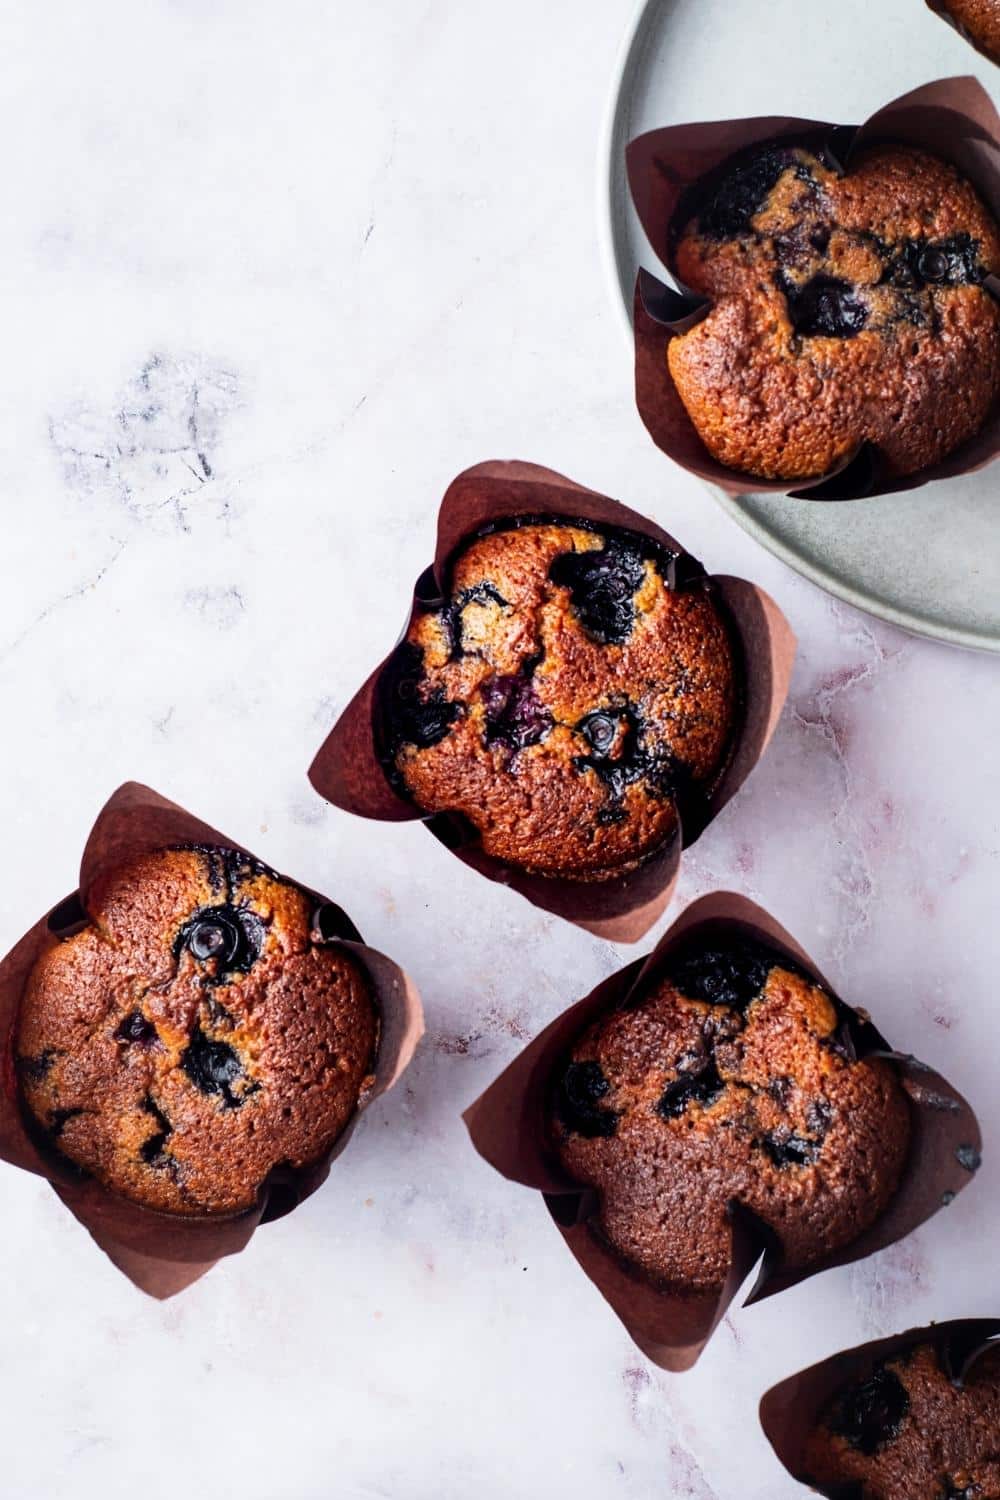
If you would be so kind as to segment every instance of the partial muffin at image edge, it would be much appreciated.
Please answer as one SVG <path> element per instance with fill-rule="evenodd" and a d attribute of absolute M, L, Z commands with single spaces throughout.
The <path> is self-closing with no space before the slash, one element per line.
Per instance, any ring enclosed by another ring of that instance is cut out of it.
<path fill-rule="evenodd" d="M 926 0 L 931 9 L 948 21 L 981 52 L 995 63 L 1000 64 L 1000 0 Z"/>
<path fill-rule="evenodd" d="M 470 824 L 487 855 L 539 875 L 596 881 L 629 870 L 677 835 L 679 809 L 694 809 L 716 782 L 731 748 L 741 695 L 741 664 L 724 608 L 700 573 L 679 580 L 676 555 L 636 533 L 547 518 L 525 519 L 471 537 L 452 561 L 443 602 L 417 611 L 380 679 L 379 745 L 393 782 L 426 814 L 446 814 Z"/>
<path fill-rule="evenodd" d="M 833 1500 L 998 1500 L 1000 1493 L 1000 1320 L 966 1319 L 919 1328 L 838 1354 L 781 1382 L 761 1399 L 760 1422 L 779 1459 L 797 1480 Z"/>
<path fill-rule="evenodd" d="M 371 1084 L 378 1038 L 378 1017 L 370 985 L 356 960 L 342 949 L 312 940 L 316 899 L 238 851 L 206 846 L 149 852 L 104 872 L 90 892 L 86 926 L 68 937 L 52 939 L 31 970 L 18 1015 L 14 1047 L 21 1095 L 33 1127 L 46 1148 L 139 1205 L 177 1214 L 238 1213 L 252 1206 L 272 1170 L 310 1167 L 331 1149 Z"/>
<path fill-rule="evenodd" d="M 735 893 L 717 892 L 688 906 L 647 958 L 628 964 L 560 1014 L 516 1057 L 464 1115 L 475 1148 L 508 1180 L 539 1191 L 571 1254 L 647 1357 L 668 1371 L 692 1367 L 745 1281 L 756 1271 L 748 1304 L 780 1293 L 821 1272 L 856 1262 L 902 1239 L 955 1199 L 979 1170 L 981 1137 L 974 1113 L 949 1081 L 915 1058 L 894 1051 L 867 1014 L 842 1002 L 792 937 L 766 912 Z"/>
<path fill-rule="evenodd" d="M 402 640 L 365 679 L 324 738 L 307 772 L 312 786 L 333 805 L 367 819 L 419 824 L 460 863 L 542 909 L 612 941 L 634 941 L 650 928 L 676 889 L 683 852 L 699 839 L 756 768 L 773 734 L 787 695 L 796 642 L 787 620 L 764 590 L 743 578 L 711 573 L 657 522 L 548 468 L 521 461 L 484 461 L 450 481 L 437 509 L 435 555 L 411 588 Z"/>
<path fill-rule="evenodd" d="M 573 1181 L 598 1193 L 599 1205 L 587 1223 L 624 1262 L 675 1293 L 720 1294 L 731 1260 L 731 1206 L 737 1202 L 777 1238 L 783 1268 L 795 1272 L 847 1247 L 882 1215 L 899 1186 L 911 1142 L 909 1103 L 893 1065 L 881 1058 L 858 1058 L 843 1008 L 795 966 L 759 943 L 719 938 L 695 940 L 678 951 L 650 988 L 632 995 L 626 1005 L 599 1018 L 575 1041 L 553 1080 L 548 1126 L 559 1163 Z"/>
<path fill-rule="evenodd" d="M 735 495 L 767 491 L 820 500 L 848 500 L 915 489 L 930 480 L 967 474 L 993 461 L 1000 450 L 1000 119 L 986 91 L 972 78 L 942 79 L 891 102 L 860 127 L 776 117 L 677 125 L 647 132 L 628 144 L 627 159 L 630 190 L 644 230 L 678 289 L 640 269 L 634 304 L 636 400 L 643 421 L 658 447 L 692 472 Z"/>

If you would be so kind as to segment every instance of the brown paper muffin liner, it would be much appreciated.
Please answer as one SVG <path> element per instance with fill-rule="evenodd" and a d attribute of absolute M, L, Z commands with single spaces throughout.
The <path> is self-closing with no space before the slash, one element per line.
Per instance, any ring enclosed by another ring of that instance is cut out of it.
<path fill-rule="evenodd" d="M 995 64 L 1000 63 L 1000 57 L 981 42 L 964 26 L 957 19 L 950 10 L 946 0 L 925 0 L 928 8 L 953 28 L 982 55 Z"/>
<path fill-rule="evenodd" d="M 379 681 L 391 658 L 386 657 L 346 708 L 318 752 L 308 772 L 312 785 L 326 800 L 347 811 L 382 821 L 421 820 L 459 859 L 489 879 L 513 888 L 535 905 L 612 941 L 637 941 L 662 914 L 676 886 L 682 849 L 693 843 L 744 782 L 766 749 L 786 699 L 796 643 L 787 621 L 772 599 L 758 587 L 738 578 L 708 574 L 668 533 L 647 518 L 548 469 L 521 462 L 486 462 L 461 473 L 448 487 L 438 513 L 435 561 L 418 579 L 403 635 L 419 608 L 440 600 L 446 589 L 451 560 L 464 544 L 491 522 L 527 516 L 587 521 L 599 526 L 624 528 L 650 538 L 678 555 L 676 567 L 687 578 L 703 578 L 727 611 L 742 661 L 743 693 L 739 726 L 730 758 L 695 823 L 680 824 L 679 836 L 631 872 L 591 882 L 533 875 L 486 854 L 469 829 L 461 829 L 445 815 L 428 816 L 393 788 L 377 751 L 375 724 Z"/>
<path fill-rule="evenodd" d="M 348 949 L 368 974 L 380 1016 L 380 1039 L 373 1083 L 348 1126 L 325 1158 L 302 1169 L 275 1169 L 263 1185 L 254 1208 L 235 1214 L 190 1218 L 149 1209 L 124 1198 L 40 1150 L 27 1129 L 21 1108 L 14 1063 L 14 1034 L 22 993 L 34 962 L 53 935 L 68 935 L 86 922 L 90 889 L 101 870 L 139 853 L 185 844 L 217 844 L 250 855 L 247 849 L 144 786 L 130 782 L 117 790 L 98 816 L 82 855 L 79 889 L 34 925 L 0 965 L 0 1158 L 44 1177 L 109 1258 L 138 1288 L 160 1299 L 176 1294 L 208 1271 L 219 1259 L 243 1250 L 259 1224 L 285 1216 L 325 1181 L 332 1161 L 345 1147 L 362 1108 L 394 1085 L 408 1064 L 424 1028 L 420 998 L 410 979 L 391 960 L 366 946 L 345 912 L 317 893 L 317 926 L 323 939 Z"/>
<path fill-rule="evenodd" d="M 981 1140 L 977 1120 L 965 1100 L 940 1076 L 914 1058 L 894 1052 L 865 1014 L 844 1004 L 802 948 L 767 912 L 737 894 L 716 892 L 689 905 L 648 956 L 623 968 L 553 1021 L 466 1112 L 464 1118 L 476 1150 L 507 1179 L 540 1190 L 570 1250 L 646 1356 L 663 1369 L 678 1372 L 693 1366 L 747 1276 L 757 1266 L 759 1274 L 745 1305 L 762 1300 L 826 1270 L 858 1261 L 906 1236 L 961 1191 L 978 1168 Z M 621 1260 L 587 1226 L 596 1206 L 596 1194 L 568 1180 L 547 1142 L 546 1107 L 554 1069 L 575 1039 L 599 1014 L 625 1005 L 658 977 L 681 940 L 695 933 L 712 940 L 724 935 L 759 941 L 787 957 L 826 989 L 842 1010 L 843 1030 L 858 1057 L 881 1056 L 894 1063 L 911 1106 L 913 1141 L 898 1192 L 881 1218 L 847 1247 L 801 1270 L 783 1270 L 779 1244 L 764 1224 L 736 1202 L 731 1205 L 732 1251 L 729 1275 L 720 1296 L 677 1295 L 659 1288 Z"/>
<path fill-rule="evenodd" d="M 760 1400 L 760 1422 L 777 1456 L 792 1477 L 832 1500 L 861 1500 L 861 1489 L 854 1481 L 831 1488 L 814 1485 L 805 1469 L 804 1456 L 807 1441 L 827 1401 L 842 1386 L 867 1380 L 881 1362 L 903 1355 L 920 1344 L 931 1344 L 937 1347 L 942 1365 L 956 1384 L 962 1384 L 979 1358 L 1000 1342 L 1000 1318 L 958 1320 L 927 1326 L 841 1352 L 777 1384 Z"/>
<path fill-rule="evenodd" d="M 889 475 L 873 445 L 865 443 L 834 472 L 805 484 L 759 479 L 724 466 L 710 454 L 689 417 L 670 374 L 666 351 L 672 338 L 687 331 L 707 313 L 711 304 L 685 286 L 677 275 L 673 241 L 674 218 L 686 190 L 734 154 L 769 141 L 805 144 L 822 153 L 828 163 L 846 172 L 856 151 L 880 141 L 916 147 L 953 164 L 974 186 L 1000 222 L 1000 118 L 988 94 L 974 77 L 958 77 L 931 83 L 893 101 L 859 126 L 781 116 L 671 126 L 645 133 L 628 144 L 626 159 L 631 196 L 650 244 L 675 281 L 672 288 L 642 268 L 637 279 L 634 307 L 636 401 L 639 413 L 656 445 L 683 468 L 732 495 L 772 493 L 813 500 L 844 501 L 911 490 L 937 479 L 957 477 L 984 468 L 1000 454 L 1000 401 L 979 433 L 939 463 L 909 476 Z M 1000 277 L 989 276 L 983 286 L 1000 301 Z"/>

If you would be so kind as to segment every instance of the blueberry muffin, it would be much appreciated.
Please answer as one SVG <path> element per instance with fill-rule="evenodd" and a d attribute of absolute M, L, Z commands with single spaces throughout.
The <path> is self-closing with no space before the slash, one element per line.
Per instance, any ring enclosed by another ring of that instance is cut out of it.
<path fill-rule="evenodd" d="M 674 1294 L 718 1294 L 731 1260 L 727 1206 L 736 1201 L 757 1216 L 780 1241 L 784 1269 L 799 1270 L 848 1246 L 879 1218 L 898 1188 L 912 1133 L 908 1102 L 893 1067 L 884 1060 L 857 1060 L 841 1009 L 821 988 L 774 954 L 754 944 L 697 945 L 674 956 L 664 977 L 640 998 L 601 1017 L 580 1036 L 556 1074 L 549 1110 L 550 1137 L 562 1168 L 575 1183 L 598 1190 L 599 1206 L 589 1226 L 623 1261 Z"/>
<path fill-rule="evenodd" d="M 43 1143 L 108 1188 L 146 1207 L 186 1215 L 229 1213 L 249 1208 L 272 1169 L 305 1167 L 321 1160 L 349 1122 L 371 1080 L 379 1029 L 369 982 L 353 958 L 337 946 L 312 942 L 314 899 L 242 854 L 222 848 L 182 848 L 139 856 L 94 882 L 86 925 L 45 949 L 29 977 L 16 1026 L 15 1057 L 26 1118 Z"/>
<path fill-rule="evenodd" d="M 943 9 L 960 31 L 995 62 L 1000 63 L 1000 0 L 943 0 Z"/>
<path fill-rule="evenodd" d="M 668 362 L 675 386 L 695 427 L 712 456 L 732 469 L 769 480 L 804 481 L 825 475 L 870 443 L 889 476 L 908 476 L 937 463 L 980 430 L 1000 396 L 1000 305 L 981 283 L 1000 268 L 998 225 L 970 185 L 950 165 L 916 150 L 892 145 L 860 150 L 845 176 L 808 149 L 770 144 L 731 160 L 694 189 L 679 211 L 674 261 L 681 281 L 713 303 L 705 319 L 669 343 Z"/>
<path fill-rule="evenodd" d="M 473 827 L 486 853 L 536 874 L 594 880 L 629 870 L 672 838 L 678 827 L 678 804 L 706 795 L 726 763 L 733 731 L 737 692 L 733 640 L 709 584 L 693 564 L 685 582 L 677 558 L 639 535 L 559 522 L 532 521 L 479 535 L 466 546 L 452 566 L 445 603 L 417 613 L 383 677 L 384 753 L 394 779 L 423 812 L 456 814 Z"/>
<path fill-rule="evenodd" d="M 805 1466 L 809 1482 L 831 1487 L 852 1485 L 858 1500 L 1000 1500 L 1000 1349 L 988 1351 L 973 1363 L 961 1387 L 952 1381 L 935 1346 L 929 1342 L 877 1366 L 868 1378 L 838 1391 L 824 1409 L 806 1445 Z"/>

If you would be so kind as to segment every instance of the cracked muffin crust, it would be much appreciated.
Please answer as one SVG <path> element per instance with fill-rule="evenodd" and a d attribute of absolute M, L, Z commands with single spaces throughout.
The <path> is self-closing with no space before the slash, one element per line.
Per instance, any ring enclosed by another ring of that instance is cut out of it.
<path fill-rule="evenodd" d="M 981 429 L 1000 395 L 1000 305 L 981 282 L 1000 269 L 998 226 L 973 189 L 952 166 L 922 152 L 890 144 L 861 150 L 844 176 L 806 148 L 771 143 L 733 159 L 695 187 L 679 221 L 696 205 L 675 242 L 675 264 L 679 280 L 713 303 L 704 320 L 669 342 L 667 359 L 678 393 L 703 442 L 717 460 L 738 471 L 766 479 L 800 481 L 821 477 L 852 457 L 864 443 L 874 446 L 890 475 L 908 476 L 938 462 Z"/>
<path fill-rule="evenodd" d="M 394 778 L 423 812 L 458 814 L 476 829 L 484 852 L 537 874 L 597 880 L 633 867 L 671 839 L 678 829 L 678 803 L 708 792 L 724 766 L 732 739 L 737 693 L 734 645 L 705 578 L 677 579 L 677 558 L 638 534 L 594 529 L 586 525 L 531 520 L 477 536 L 454 561 L 443 606 L 418 612 L 382 676 L 384 752 Z"/>
<path fill-rule="evenodd" d="M 41 1141 L 112 1190 L 148 1207 L 180 1214 L 235 1212 L 250 1207 L 271 1169 L 305 1167 L 323 1159 L 353 1115 L 374 1067 L 379 1022 L 367 977 L 350 954 L 311 940 L 315 899 L 235 850 L 182 847 L 136 857 L 94 883 L 87 926 L 47 947 L 29 976 L 15 1032 L 15 1059 L 23 1103 Z"/>
<path fill-rule="evenodd" d="M 784 1269 L 801 1269 L 849 1245 L 880 1217 L 897 1189 L 908 1153 L 911 1129 L 908 1101 L 892 1065 L 881 1059 L 857 1060 L 840 1011 L 823 990 L 776 955 L 750 943 L 692 944 L 675 953 L 664 976 L 639 998 L 599 1018 L 579 1038 L 554 1078 L 548 1124 L 556 1156 L 571 1180 L 598 1191 L 599 1204 L 590 1226 L 624 1261 L 673 1293 L 718 1294 L 726 1278 L 730 1257 L 729 1203 L 736 1201 L 755 1214 L 781 1241 Z"/>
<path fill-rule="evenodd" d="M 987 54 L 995 62 L 1000 63 L 1000 0 L 944 0 L 944 8 L 958 29 Z"/>
<path fill-rule="evenodd" d="M 1000 1500 L 1000 1348 L 986 1352 L 974 1362 L 961 1387 L 952 1382 L 933 1343 L 926 1343 L 877 1366 L 868 1379 L 840 1389 L 828 1402 L 806 1445 L 805 1466 L 810 1482 L 831 1486 L 853 1484 L 859 1500 Z"/>

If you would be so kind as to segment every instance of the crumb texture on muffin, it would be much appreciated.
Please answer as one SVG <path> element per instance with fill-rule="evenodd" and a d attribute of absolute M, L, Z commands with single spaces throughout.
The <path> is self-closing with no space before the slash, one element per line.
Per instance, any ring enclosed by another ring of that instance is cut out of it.
<path fill-rule="evenodd" d="M 996 62 L 1000 63 L 1000 0 L 945 0 L 945 10 L 960 30 Z"/>
<path fill-rule="evenodd" d="M 732 469 L 765 479 L 803 481 L 826 475 L 869 443 L 892 476 L 912 475 L 940 461 L 981 429 L 1000 395 L 1000 305 L 981 282 L 1000 268 L 1000 240 L 994 219 L 968 182 L 950 165 L 919 151 L 892 145 L 861 149 L 843 176 L 806 148 L 769 144 L 735 158 L 694 190 L 697 205 L 676 242 L 676 269 L 681 281 L 713 302 L 707 317 L 668 345 L 669 370 L 692 422 L 712 456 Z"/>
<path fill-rule="evenodd" d="M 272 1168 L 306 1166 L 321 1160 L 350 1121 L 374 1064 L 379 1023 L 368 979 L 344 950 L 311 941 L 314 899 L 267 869 L 232 850 L 183 848 L 140 855 L 101 877 L 90 892 L 88 925 L 45 949 L 30 975 L 17 1022 L 14 1056 L 28 1119 L 51 1148 L 112 1190 L 148 1207 L 181 1214 L 231 1212 L 250 1207 Z"/>
<path fill-rule="evenodd" d="M 878 1365 L 867 1378 L 835 1392 L 806 1443 L 805 1462 L 809 1481 L 826 1486 L 854 1484 L 859 1500 L 1000 1500 L 1000 1349 L 988 1351 L 974 1363 L 961 1387 L 951 1381 L 935 1346 L 929 1342 Z"/>
<path fill-rule="evenodd" d="M 880 1059 L 858 1060 L 845 1042 L 842 1016 L 827 993 L 765 948 L 743 942 L 684 949 L 647 993 L 599 1018 L 578 1038 L 556 1076 L 548 1114 L 556 1156 L 572 1181 L 598 1190 L 599 1206 L 591 1226 L 623 1260 L 673 1292 L 719 1292 L 729 1269 L 731 1237 L 727 1208 L 734 1200 L 753 1212 L 780 1240 L 785 1269 L 801 1269 L 849 1245 L 880 1217 L 899 1185 L 912 1134 L 908 1102 L 892 1065 Z"/>
<path fill-rule="evenodd" d="M 460 814 L 475 829 L 486 853 L 535 873 L 594 879 L 631 867 L 672 838 L 677 830 L 677 800 L 709 786 L 720 770 L 731 741 L 736 691 L 733 651 L 728 629 L 703 580 L 671 588 L 671 556 L 640 536 L 560 523 L 532 522 L 478 536 L 457 556 L 443 607 L 418 612 L 383 677 L 388 746 L 394 774 L 423 812 Z"/>

